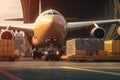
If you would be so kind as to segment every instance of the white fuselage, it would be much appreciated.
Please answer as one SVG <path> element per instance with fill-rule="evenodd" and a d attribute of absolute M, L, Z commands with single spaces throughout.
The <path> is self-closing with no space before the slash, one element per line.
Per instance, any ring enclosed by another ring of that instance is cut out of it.
<path fill-rule="evenodd" d="M 54 10 L 49 10 L 44 12 L 39 16 L 38 16 L 37 20 L 35 22 L 34 32 L 34 36 L 32 40 L 32 41 L 34 45 L 46 45 L 47 43 L 47 42 L 51 43 L 55 44 L 54 43 L 58 45 L 62 45 L 62 44 L 64 41 L 65 36 L 67 31 L 66 30 L 66 22 L 63 16 L 58 12 Z"/>

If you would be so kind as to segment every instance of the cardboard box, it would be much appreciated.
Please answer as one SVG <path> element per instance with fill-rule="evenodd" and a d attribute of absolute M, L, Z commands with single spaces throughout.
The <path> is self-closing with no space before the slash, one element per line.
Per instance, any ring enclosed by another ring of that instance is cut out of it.
<path fill-rule="evenodd" d="M 111 40 L 109 41 L 105 41 L 105 43 L 104 41 L 105 51 L 113 53 L 112 52 L 114 53 L 115 52 L 120 52 L 120 40 Z"/>

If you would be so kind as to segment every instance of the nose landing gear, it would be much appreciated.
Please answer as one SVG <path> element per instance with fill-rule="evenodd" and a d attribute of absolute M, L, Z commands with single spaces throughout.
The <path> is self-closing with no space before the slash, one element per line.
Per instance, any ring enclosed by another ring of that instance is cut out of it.
<path fill-rule="evenodd" d="M 54 61 L 59 61 L 61 56 L 60 52 L 57 46 L 55 46 L 52 44 L 51 43 L 49 47 L 47 47 L 46 51 L 45 49 L 44 57 L 45 61 L 51 60 Z"/>

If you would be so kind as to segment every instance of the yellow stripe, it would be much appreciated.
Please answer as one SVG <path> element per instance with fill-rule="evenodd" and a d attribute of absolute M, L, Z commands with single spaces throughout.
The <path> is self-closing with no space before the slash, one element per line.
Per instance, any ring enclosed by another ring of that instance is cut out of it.
<path fill-rule="evenodd" d="M 78 70 L 90 72 L 102 73 L 107 74 L 120 76 L 120 73 L 110 72 L 98 70 L 94 70 L 82 68 L 78 68 L 72 67 L 63 66 L 59 68 L 67 69 Z"/>

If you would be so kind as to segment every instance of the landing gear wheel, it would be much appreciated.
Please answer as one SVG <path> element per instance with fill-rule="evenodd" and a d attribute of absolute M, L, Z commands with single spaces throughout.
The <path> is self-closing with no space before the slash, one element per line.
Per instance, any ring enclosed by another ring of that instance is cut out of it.
<path fill-rule="evenodd" d="M 10 61 L 15 61 L 15 58 L 10 57 L 9 60 Z"/>
<path fill-rule="evenodd" d="M 47 56 L 45 56 L 45 61 L 49 61 L 49 57 Z"/>
<path fill-rule="evenodd" d="M 59 61 L 60 59 L 61 58 L 57 57 L 56 56 L 55 61 Z"/>
<path fill-rule="evenodd" d="M 36 57 L 36 53 L 33 53 L 33 59 L 36 59 L 37 55 Z"/>

